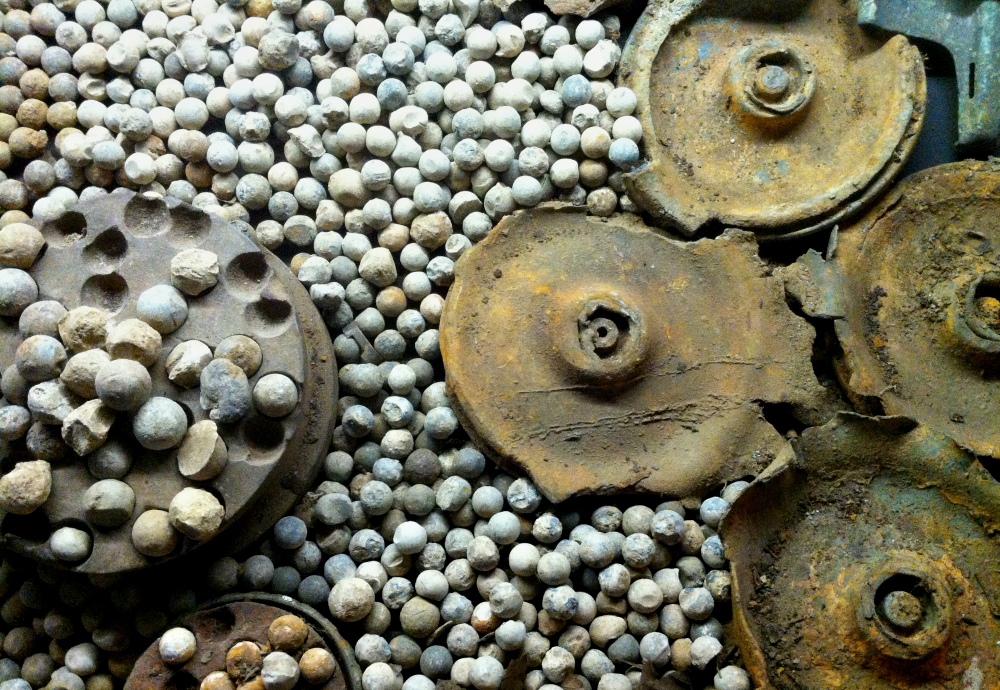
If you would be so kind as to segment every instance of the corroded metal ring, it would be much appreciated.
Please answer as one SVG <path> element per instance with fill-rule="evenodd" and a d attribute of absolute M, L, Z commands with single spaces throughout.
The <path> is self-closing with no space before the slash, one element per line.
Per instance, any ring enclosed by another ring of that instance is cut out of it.
<path fill-rule="evenodd" d="M 816 86 L 816 79 L 813 66 L 803 50 L 792 44 L 779 41 L 767 41 L 742 48 L 732 59 L 729 78 L 736 103 L 747 114 L 760 118 L 787 118 L 804 109 L 811 99 Z"/>
<path fill-rule="evenodd" d="M 877 567 L 870 567 L 864 572 L 869 581 L 858 588 L 857 620 L 859 629 L 869 645 L 880 654 L 898 659 L 922 659 L 941 648 L 952 635 L 953 611 L 946 575 L 934 561 L 914 553 L 897 553 Z"/>

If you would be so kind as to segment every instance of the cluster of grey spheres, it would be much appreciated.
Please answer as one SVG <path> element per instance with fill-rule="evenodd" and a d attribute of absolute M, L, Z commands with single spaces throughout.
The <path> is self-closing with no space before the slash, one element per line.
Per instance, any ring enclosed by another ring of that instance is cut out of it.
<path fill-rule="evenodd" d="M 730 581 L 716 527 L 745 483 L 730 484 L 719 497 L 586 510 L 548 504 L 528 479 L 506 475 L 465 439 L 445 386 L 437 329 L 456 260 L 508 213 L 553 199 L 585 206 L 597 216 L 636 211 L 621 176 L 640 162 L 642 132 L 632 91 L 615 86 L 621 24 L 611 13 L 592 19 L 556 17 L 520 1 L 499 5 L 491 0 L 232 0 L 64 0 L 30 3 L 0 2 L 0 170 L 0 228 L 50 218 L 121 185 L 148 194 L 171 195 L 232 222 L 262 246 L 285 255 L 330 328 L 340 369 L 337 427 L 321 480 L 262 543 L 169 587 L 140 578 L 82 577 L 10 557 L 0 567 L 2 638 L 0 690 L 103 690 L 121 687 L 139 653 L 179 616 L 222 592 L 269 591 L 296 598 L 330 616 L 354 646 L 366 690 L 430 690 L 439 679 L 480 690 L 497 689 L 514 659 L 526 659 L 528 689 L 635 689 L 645 661 L 660 674 L 682 673 L 715 690 L 749 689 L 746 671 L 722 661 L 722 624 L 729 614 Z M 372 344 L 382 363 L 368 361 L 357 341 L 342 331 L 355 324 Z M 24 299 L 16 283 L 0 285 L 0 301 Z"/>

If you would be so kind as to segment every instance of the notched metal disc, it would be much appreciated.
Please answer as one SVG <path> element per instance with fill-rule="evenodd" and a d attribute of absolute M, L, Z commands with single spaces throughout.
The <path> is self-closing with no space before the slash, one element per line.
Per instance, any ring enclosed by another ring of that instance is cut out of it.
<path fill-rule="evenodd" d="M 845 412 L 826 425 L 805 430 L 795 448 L 795 460 L 775 463 L 738 498 L 720 528 L 733 573 L 734 632 L 746 666 L 759 689 L 827 690 L 831 688 L 967 690 L 1000 686 L 1000 520 L 1000 486 L 973 457 L 946 437 L 903 417 L 871 418 Z"/>
<path fill-rule="evenodd" d="M 857 3 L 834 0 L 676 2 L 672 0 L 652 0 L 635 27 L 622 57 L 622 79 L 638 95 L 637 115 L 642 124 L 647 162 L 625 178 L 631 199 L 656 218 L 690 236 L 706 226 L 734 226 L 755 231 L 762 241 L 800 236 L 826 229 L 859 212 L 884 190 L 908 159 L 923 121 L 926 86 L 920 52 L 901 35 L 886 40 L 864 31 L 856 24 Z"/>
<path fill-rule="evenodd" d="M 835 323 L 844 354 L 840 367 L 841 378 L 854 396 L 878 398 L 887 413 L 906 415 L 945 433 L 979 455 L 1000 456 L 1000 298 L 1000 164 L 986 162 L 953 163 L 917 173 L 899 185 L 875 210 L 841 234 L 835 261 L 843 275 L 845 318 Z"/>
<path fill-rule="evenodd" d="M 498 460 L 528 472 L 547 498 L 556 502 L 577 494 L 634 491 L 684 496 L 701 493 L 721 483 L 760 471 L 786 446 L 783 437 L 763 418 L 762 403 L 814 406 L 824 394 L 809 363 L 814 329 L 787 308 L 780 281 L 765 274 L 752 234 L 736 231 L 717 239 L 686 243 L 663 238 L 630 215 L 600 221 L 574 208 L 554 207 L 519 213 L 502 221 L 485 241 L 462 256 L 442 315 L 441 344 L 449 387 L 468 431 L 491 449 Z"/>

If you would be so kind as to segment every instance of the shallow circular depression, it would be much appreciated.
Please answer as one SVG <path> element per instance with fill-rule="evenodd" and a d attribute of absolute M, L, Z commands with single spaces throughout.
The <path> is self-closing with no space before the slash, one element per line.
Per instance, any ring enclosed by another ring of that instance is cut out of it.
<path fill-rule="evenodd" d="M 202 244 L 211 232 L 211 219 L 205 214 L 190 206 L 184 205 L 179 205 L 170 210 L 170 225 L 167 238 L 171 245 L 180 249 L 194 248 Z"/>
<path fill-rule="evenodd" d="M 112 273 L 92 276 L 85 281 L 81 289 L 80 298 L 83 305 L 105 310 L 113 315 L 120 313 L 125 307 L 129 300 L 129 289 L 127 281 L 118 273 Z"/>
<path fill-rule="evenodd" d="M 226 267 L 223 275 L 226 287 L 230 293 L 238 298 L 248 301 L 256 299 L 273 274 L 272 270 L 268 265 L 265 257 L 260 251 L 242 253 L 232 259 Z"/>
<path fill-rule="evenodd" d="M 70 211 L 57 218 L 47 222 L 42 225 L 41 231 L 47 243 L 54 246 L 68 246 L 86 237 L 88 228 L 85 216 L 77 211 Z"/>
<path fill-rule="evenodd" d="M 149 237 L 160 234 L 168 229 L 170 221 L 170 214 L 164 201 L 158 198 L 148 198 L 141 195 L 136 195 L 126 204 L 123 212 L 122 225 L 127 231 L 138 237 Z"/>
<path fill-rule="evenodd" d="M 100 233 L 93 241 L 84 248 L 81 254 L 85 265 L 92 271 L 99 273 L 105 273 L 115 270 L 124 259 L 128 251 L 128 241 L 122 232 L 118 228 L 114 227 Z"/>
<path fill-rule="evenodd" d="M 254 335 L 266 338 L 271 338 L 279 336 L 292 326 L 294 319 L 294 314 L 292 306 L 289 302 L 282 298 L 270 296 L 262 296 L 260 299 L 248 305 L 245 310 L 244 315 Z"/>

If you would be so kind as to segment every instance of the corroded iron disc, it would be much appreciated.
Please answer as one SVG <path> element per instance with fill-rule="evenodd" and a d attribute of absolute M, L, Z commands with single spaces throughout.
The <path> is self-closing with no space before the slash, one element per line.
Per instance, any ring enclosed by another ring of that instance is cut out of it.
<path fill-rule="evenodd" d="M 855 396 L 878 398 L 887 413 L 906 415 L 947 434 L 977 454 L 1000 457 L 1000 323 L 993 307 L 1000 307 L 1000 174 L 1000 165 L 965 161 L 923 171 L 903 182 L 872 212 L 841 234 L 835 262 L 843 275 L 846 318 L 835 323 L 844 354 L 840 369 L 845 384 Z"/>
<path fill-rule="evenodd" d="M 1000 536 L 1000 486 L 973 457 L 946 437 L 903 417 L 872 418 L 844 412 L 825 426 L 807 429 L 796 447 L 797 459 L 775 463 L 738 498 L 720 528 L 733 573 L 734 632 L 744 661 L 759 689 L 967 690 L 1000 687 Z"/>
<path fill-rule="evenodd" d="M 178 330 L 164 336 L 159 360 L 150 368 L 154 396 L 167 396 L 181 403 L 193 423 L 209 417 L 199 403 L 199 388 L 183 389 L 168 380 L 164 363 L 174 347 L 184 340 L 199 340 L 214 349 L 221 339 L 238 333 L 252 337 L 262 348 L 263 363 L 249 384 L 274 371 L 290 376 L 300 391 L 300 402 L 292 413 L 278 420 L 251 413 L 238 423 L 218 426 L 230 458 L 223 472 L 203 483 L 185 479 L 177 469 L 176 450 L 149 451 L 132 442 L 133 466 L 123 479 L 136 495 L 133 518 L 118 528 L 102 529 L 87 523 L 82 496 L 96 480 L 87 470 L 87 460 L 68 450 L 66 458 L 52 465 L 52 492 L 41 509 L 25 517 L 7 515 L 0 526 L 5 545 L 23 555 L 58 564 L 46 543 L 52 530 L 67 524 L 89 531 L 94 544 L 89 557 L 72 568 L 84 573 L 115 573 L 138 569 L 174 559 L 209 543 L 213 558 L 246 545 L 272 526 L 311 485 L 328 450 L 333 428 L 337 383 L 335 360 L 327 329 L 301 284 L 279 259 L 256 245 L 232 225 L 174 199 L 147 198 L 121 188 L 102 200 L 80 204 L 59 218 L 39 226 L 48 245 L 29 272 L 39 285 L 39 300 L 57 299 L 67 310 L 86 305 L 108 310 L 114 323 L 136 316 L 136 298 L 149 287 L 170 283 L 169 262 L 179 250 L 195 246 L 216 253 L 220 268 L 219 283 L 207 293 L 188 299 L 189 317 Z M 185 538 L 173 553 L 160 559 L 146 557 L 132 547 L 132 522 L 147 509 L 167 509 L 173 496 L 187 485 L 211 490 L 223 503 L 226 513 L 219 533 L 204 544 Z M 16 320 L 1 320 L 0 325 L 0 356 L 10 364 L 21 338 Z M 121 413 L 111 435 L 131 442 L 131 415 Z M 11 464 L 27 457 L 8 458 Z"/>
<path fill-rule="evenodd" d="M 138 660 L 124 686 L 125 690 L 172 690 L 176 688 L 197 688 L 203 679 L 214 671 L 225 671 L 226 655 L 231 647 L 240 641 L 253 641 L 264 649 L 269 649 L 268 628 L 276 618 L 290 614 L 297 615 L 305 621 L 309 629 L 307 640 L 293 657 L 297 660 L 305 650 L 319 647 L 331 652 L 337 663 L 333 676 L 325 684 L 314 686 L 317 690 L 361 690 L 361 670 L 354 656 L 352 645 L 345 640 L 333 624 L 313 608 L 287 597 L 263 593 L 252 593 L 226 596 L 207 603 L 197 611 L 181 618 L 174 625 L 189 629 L 195 636 L 197 647 L 195 656 L 183 666 L 170 666 L 163 663 L 158 650 L 159 639 L 153 642 Z"/>
<path fill-rule="evenodd" d="M 814 329 L 787 308 L 779 280 L 766 276 L 751 234 L 736 231 L 714 240 L 682 243 L 655 234 L 632 215 L 604 220 L 585 216 L 579 209 L 558 207 L 518 213 L 501 221 L 486 240 L 461 257 L 442 317 L 441 343 L 449 387 L 468 431 L 491 449 L 497 459 L 528 472 L 544 494 L 555 502 L 580 493 L 635 491 L 687 496 L 763 469 L 784 447 L 784 439 L 762 416 L 762 402 L 810 405 L 823 393 L 809 362 Z"/>
<path fill-rule="evenodd" d="M 623 54 L 622 79 L 638 96 L 637 115 L 642 124 L 647 162 L 625 178 L 630 197 L 653 217 L 690 235 L 705 227 L 734 226 L 755 231 L 763 241 L 811 234 L 844 221 L 878 197 L 909 158 L 922 124 L 926 94 L 925 78 L 919 51 L 900 35 L 887 40 L 862 30 L 856 23 L 856 3 L 836 0 L 677 2 L 673 0 L 652 0 L 637 23 Z"/>

